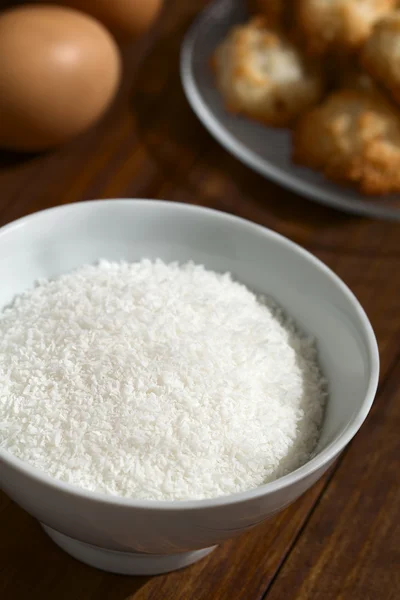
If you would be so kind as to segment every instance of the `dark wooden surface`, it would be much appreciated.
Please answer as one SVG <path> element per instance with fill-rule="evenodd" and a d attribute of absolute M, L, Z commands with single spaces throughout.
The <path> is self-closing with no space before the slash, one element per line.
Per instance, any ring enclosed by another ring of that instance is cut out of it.
<path fill-rule="evenodd" d="M 379 393 L 371 413 L 360 432 L 330 472 L 291 507 L 253 531 L 223 545 L 203 561 L 183 571 L 152 578 L 132 578 L 109 575 L 80 564 L 53 545 L 34 520 L 4 495 L 0 496 L 0 597 L 5 600 L 47 599 L 68 600 L 255 600 L 316 599 L 383 600 L 400 598 L 400 225 L 351 217 L 317 205 L 284 190 L 249 171 L 220 148 L 203 129 L 187 105 L 180 85 L 178 62 L 180 44 L 185 30 L 205 1 L 171 0 L 158 26 L 140 44 L 125 50 L 125 78 L 119 97 L 99 126 L 60 149 L 42 157 L 0 155 L 0 225 L 39 209 L 86 199 L 117 197 L 149 197 L 193 203 L 236 214 L 276 230 L 313 252 L 330 266 L 353 289 L 367 311 L 378 338 L 382 363 Z"/>

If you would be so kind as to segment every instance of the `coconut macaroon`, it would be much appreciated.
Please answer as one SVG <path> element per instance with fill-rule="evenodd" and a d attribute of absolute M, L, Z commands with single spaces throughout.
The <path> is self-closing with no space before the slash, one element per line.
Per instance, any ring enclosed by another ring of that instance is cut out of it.
<path fill-rule="evenodd" d="M 400 103 L 400 11 L 394 11 L 376 24 L 371 35 L 364 46 L 361 55 L 361 61 L 365 69 L 373 78 L 384 86 L 389 91 L 396 102 Z"/>
<path fill-rule="evenodd" d="M 397 0 L 297 0 L 295 4 L 296 20 L 299 31 L 307 52 L 314 55 L 323 54 L 332 49 L 341 52 L 351 52 L 358 49 L 368 37 L 375 23 L 381 18 L 389 13 L 396 5 Z"/>
<path fill-rule="evenodd" d="M 331 95 L 319 106 L 308 112 L 298 123 L 294 136 L 294 154 L 293 158 L 295 162 L 320 171 L 328 178 L 341 182 L 353 183 L 364 194 L 382 194 L 400 191 L 400 117 L 394 106 L 375 91 L 351 89 L 339 91 Z"/>
<path fill-rule="evenodd" d="M 268 25 L 264 18 L 254 18 L 247 24 L 234 27 L 214 53 L 213 62 L 217 85 L 230 112 L 243 114 L 271 126 L 288 126 L 302 113 L 320 99 L 323 91 L 323 80 L 320 72 L 314 63 L 306 59 L 284 34 Z"/>

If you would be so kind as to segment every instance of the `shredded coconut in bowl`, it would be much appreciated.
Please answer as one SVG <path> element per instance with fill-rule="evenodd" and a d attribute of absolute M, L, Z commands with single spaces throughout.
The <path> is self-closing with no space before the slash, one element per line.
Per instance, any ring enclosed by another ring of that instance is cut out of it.
<path fill-rule="evenodd" d="M 88 489 L 126 497 L 160 500 L 202 499 L 248 490 L 275 479 L 301 466 L 310 458 L 318 440 L 326 394 L 325 383 L 318 366 L 314 341 L 300 334 L 291 320 L 269 299 L 257 296 L 227 274 L 218 274 L 198 265 L 145 260 L 135 263 L 101 261 L 98 265 L 88 265 L 54 280 L 41 282 L 15 299 L 0 315 L 0 447 L 55 478 Z"/>

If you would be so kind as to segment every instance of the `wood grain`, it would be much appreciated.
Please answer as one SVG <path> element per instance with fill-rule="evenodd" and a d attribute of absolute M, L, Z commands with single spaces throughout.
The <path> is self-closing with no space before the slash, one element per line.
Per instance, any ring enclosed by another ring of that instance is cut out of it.
<path fill-rule="evenodd" d="M 400 355 L 400 314 L 399 307 L 400 273 L 399 224 L 352 217 L 315 204 L 280 188 L 248 170 L 215 143 L 193 115 L 183 95 L 179 79 L 179 49 L 184 32 L 197 12 L 207 3 L 202 0 L 171 0 L 155 29 L 137 45 L 124 49 L 124 82 L 118 97 L 105 117 L 96 127 L 58 150 L 39 156 L 0 155 L 0 225 L 41 208 L 93 198 L 120 197 L 152 197 L 209 206 L 244 217 L 282 233 L 314 253 L 338 273 L 357 295 L 369 315 L 377 336 L 382 360 L 381 387 L 370 417 L 345 453 L 328 474 L 292 506 L 253 531 L 223 545 L 203 561 L 183 571 L 152 578 L 116 577 L 84 566 L 63 553 L 45 535 L 33 519 L 0 492 L 0 597 L 9 600 L 32 598 L 66 600 L 235 600 L 340 598 L 346 600 L 385 600 L 400 597 L 398 573 L 400 564 L 399 497 Z"/>

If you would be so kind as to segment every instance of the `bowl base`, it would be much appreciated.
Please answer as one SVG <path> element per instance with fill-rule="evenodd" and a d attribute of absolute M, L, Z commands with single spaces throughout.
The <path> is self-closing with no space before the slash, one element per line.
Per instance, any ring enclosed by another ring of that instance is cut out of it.
<path fill-rule="evenodd" d="M 156 575 L 183 568 L 192 564 L 205 557 L 214 550 L 215 546 L 194 551 L 172 554 L 161 555 L 124 552 L 116 551 L 98 547 L 69 537 L 43 524 L 43 529 L 58 546 L 74 558 L 90 566 L 113 573 L 125 575 Z"/>

